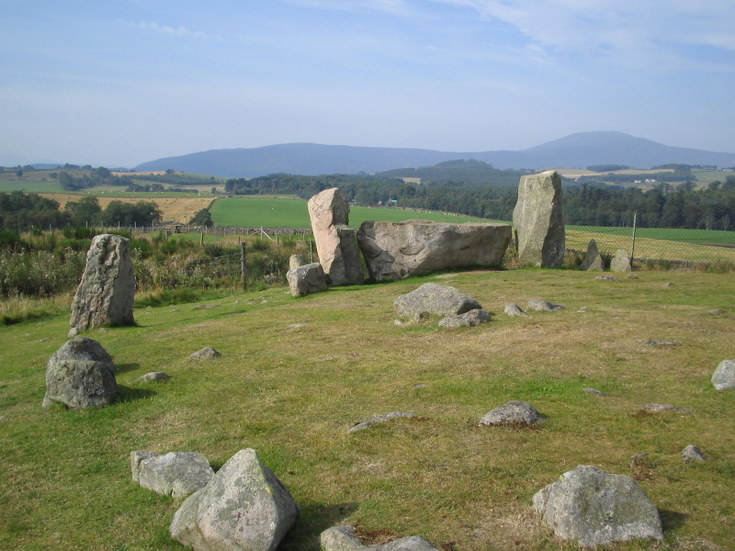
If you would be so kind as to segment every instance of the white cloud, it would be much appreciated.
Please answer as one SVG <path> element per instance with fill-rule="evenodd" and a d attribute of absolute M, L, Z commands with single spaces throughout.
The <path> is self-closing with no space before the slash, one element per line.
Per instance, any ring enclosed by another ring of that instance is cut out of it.
<path fill-rule="evenodd" d="M 185 26 L 174 27 L 160 24 L 154 21 L 141 21 L 133 23 L 126 23 L 142 30 L 167 35 L 212 40 L 221 40 L 219 36 L 212 34 L 190 29 Z"/>

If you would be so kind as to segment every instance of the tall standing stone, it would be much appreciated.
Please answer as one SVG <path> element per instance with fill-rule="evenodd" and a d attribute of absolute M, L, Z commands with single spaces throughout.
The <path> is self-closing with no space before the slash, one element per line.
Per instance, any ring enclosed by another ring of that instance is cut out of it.
<path fill-rule="evenodd" d="M 580 270 L 593 271 L 604 271 L 604 262 L 594 239 L 589 241 L 587 251 L 583 261 L 580 266 Z"/>
<path fill-rule="evenodd" d="M 363 280 L 356 230 L 348 227 L 349 204 L 337 188 L 330 188 L 311 197 L 308 202 L 308 210 L 314 237 L 320 262 L 330 284 L 335 286 L 342 285 L 361 284 Z"/>
<path fill-rule="evenodd" d="M 563 215 L 561 178 L 556 171 L 548 171 L 538 174 L 522 176 L 518 187 L 518 198 L 513 215 L 515 242 L 521 264 L 550 268 L 557 268 L 561 267 L 565 251 L 565 233 Z"/>
<path fill-rule="evenodd" d="M 134 324 L 133 305 L 135 290 L 135 275 L 129 251 L 129 239 L 117 235 L 102 234 L 94 237 L 87 255 L 85 270 L 73 300 L 70 324 L 72 328 L 70 335 L 89 329 L 104 325 L 117 326 Z"/>

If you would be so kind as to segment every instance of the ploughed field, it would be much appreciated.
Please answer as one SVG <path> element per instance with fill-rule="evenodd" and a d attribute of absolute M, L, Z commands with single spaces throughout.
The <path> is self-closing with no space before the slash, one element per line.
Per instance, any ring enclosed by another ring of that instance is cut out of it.
<path fill-rule="evenodd" d="M 732 275 L 691 272 L 647 272 L 616 282 L 596 280 L 594 274 L 573 271 L 519 270 L 423 277 L 389 284 L 346 287 L 294 300 L 284 288 L 238 294 L 203 305 L 195 303 L 135 310 L 137 327 L 94 330 L 84 334 L 99 341 L 114 357 L 122 399 L 106 409 L 78 411 L 42 407 L 45 362 L 67 340 L 68 314 L 0 328 L 0 500 L 0 549 L 129 549 L 182 549 L 167 533 L 179 502 L 139 487 L 131 481 L 129 455 L 132 450 L 201 452 L 218 468 L 239 449 L 255 448 L 300 504 L 301 515 L 280 550 L 317 550 L 319 533 L 336 523 L 351 522 L 370 535 L 423 535 L 436 546 L 459 550 L 569 550 L 577 547 L 556 538 L 531 509 L 533 493 L 580 464 L 596 465 L 609 472 L 633 476 L 660 510 L 666 541 L 617 544 L 609 549 L 734 549 L 735 519 L 732 496 L 735 473 L 735 391 L 714 391 L 709 378 L 720 361 L 735 357 L 735 280 Z M 418 326 L 395 326 L 394 299 L 428 281 L 451 285 L 475 297 L 494 318 L 484 325 L 460 330 L 438 330 L 435 319 Z M 510 400 L 527 400 L 546 417 L 539 428 L 478 427 L 482 415 Z M 535 297 L 565 305 L 567 310 L 511 319 L 502 313 L 506 303 L 524 304 Z M 354 423 L 395 411 L 413 412 L 419 419 L 397 419 L 348 435 Z M 678 454 L 689 444 L 699 445 L 709 461 L 685 465 Z M 691 415 L 676 412 L 642 413 L 642 406 L 654 402 L 693 410 Z M 186 358 L 206 345 L 220 350 L 222 358 L 195 362 Z M 173 377 L 166 383 L 141 383 L 137 378 L 150 371 L 164 371 Z M 590 386 L 608 394 L 604 398 L 582 392 Z M 644 462 L 631 466 L 631 456 L 647 452 Z M 672 343 L 652 346 L 648 340 Z"/>

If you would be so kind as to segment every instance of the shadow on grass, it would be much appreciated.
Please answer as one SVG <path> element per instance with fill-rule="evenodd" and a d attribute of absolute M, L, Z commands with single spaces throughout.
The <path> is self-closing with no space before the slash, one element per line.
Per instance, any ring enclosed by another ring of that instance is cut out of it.
<path fill-rule="evenodd" d="M 114 370 L 116 374 L 123 373 L 137 369 L 141 366 L 137 363 L 127 363 L 125 364 L 114 364 L 115 368 Z"/>
<path fill-rule="evenodd" d="M 349 516 L 358 509 L 358 503 L 323 504 L 313 503 L 300 506 L 300 513 L 295 525 L 286 536 L 281 544 L 282 549 L 320 549 L 319 538 L 324 530 L 340 524 Z"/>
<path fill-rule="evenodd" d="M 149 398 L 156 395 L 154 391 L 146 389 L 126 387 L 118 384 L 118 396 L 117 403 L 126 403 L 142 399 Z"/>
<path fill-rule="evenodd" d="M 681 528 L 688 519 L 689 515 L 673 511 L 663 509 L 659 509 L 659 513 L 661 520 L 664 533 L 673 530 Z"/>

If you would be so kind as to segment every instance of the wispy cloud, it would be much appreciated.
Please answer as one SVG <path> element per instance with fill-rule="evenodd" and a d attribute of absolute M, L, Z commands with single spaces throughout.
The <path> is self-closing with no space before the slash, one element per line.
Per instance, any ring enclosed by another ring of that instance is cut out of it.
<path fill-rule="evenodd" d="M 404 16 L 409 15 L 412 11 L 410 4 L 407 0 L 284 0 L 284 2 L 293 5 L 311 8 L 324 9 L 353 12 L 368 11 L 385 13 L 398 16 Z"/>
<path fill-rule="evenodd" d="M 220 36 L 213 34 L 191 29 L 185 26 L 180 26 L 176 27 L 160 24 L 154 21 L 140 21 L 136 22 L 123 22 L 144 31 L 166 35 L 191 38 L 211 40 L 219 41 L 223 39 Z"/>

